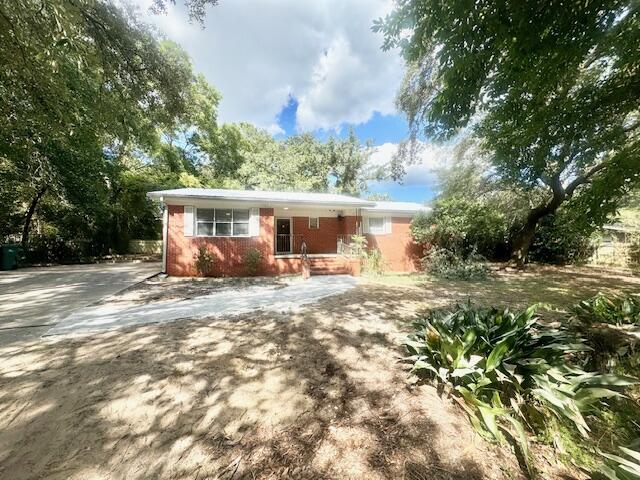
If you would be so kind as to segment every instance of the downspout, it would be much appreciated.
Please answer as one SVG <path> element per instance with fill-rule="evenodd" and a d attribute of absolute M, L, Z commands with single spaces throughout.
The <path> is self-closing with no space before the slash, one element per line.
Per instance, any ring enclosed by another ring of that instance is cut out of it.
<path fill-rule="evenodd" d="M 168 209 L 167 204 L 163 202 L 163 216 L 162 239 L 162 273 L 167 274 L 167 253 L 168 231 Z"/>

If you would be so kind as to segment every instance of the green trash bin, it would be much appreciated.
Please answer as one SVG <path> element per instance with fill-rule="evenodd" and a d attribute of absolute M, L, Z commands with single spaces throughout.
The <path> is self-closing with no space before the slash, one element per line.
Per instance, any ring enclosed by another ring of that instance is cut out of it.
<path fill-rule="evenodd" d="M 20 244 L 5 244 L 0 247 L 0 254 L 1 258 L 0 263 L 0 270 L 12 270 L 18 268 L 18 260 L 20 252 Z"/>

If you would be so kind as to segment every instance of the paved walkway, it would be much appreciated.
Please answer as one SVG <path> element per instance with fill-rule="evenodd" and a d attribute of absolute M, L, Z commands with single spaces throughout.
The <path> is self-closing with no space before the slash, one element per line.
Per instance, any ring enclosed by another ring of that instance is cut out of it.
<path fill-rule="evenodd" d="M 132 263 L 75 265 L 29 268 L 0 272 L 0 346 L 22 339 L 37 338 L 60 318 L 140 281 L 160 271 L 162 265 L 158 262 L 144 263 Z"/>
<path fill-rule="evenodd" d="M 263 286 L 244 287 L 240 289 L 232 288 L 191 299 L 158 301 L 150 304 L 109 304 L 84 308 L 65 318 L 49 330 L 45 335 L 52 335 L 102 330 L 142 324 L 167 322 L 184 318 L 198 318 L 246 313 L 261 309 L 265 310 L 286 311 L 294 310 L 324 297 L 342 293 L 354 287 L 357 279 L 346 275 L 331 275 L 329 276 L 315 276 L 306 281 L 285 287 Z"/>

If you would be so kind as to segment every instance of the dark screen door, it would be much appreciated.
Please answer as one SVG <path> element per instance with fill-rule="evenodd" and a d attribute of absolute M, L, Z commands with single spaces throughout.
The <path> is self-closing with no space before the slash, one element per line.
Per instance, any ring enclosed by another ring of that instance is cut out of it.
<path fill-rule="evenodd" d="M 291 223 L 290 219 L 276 219 L 276 253 L 291 253 Z"/>

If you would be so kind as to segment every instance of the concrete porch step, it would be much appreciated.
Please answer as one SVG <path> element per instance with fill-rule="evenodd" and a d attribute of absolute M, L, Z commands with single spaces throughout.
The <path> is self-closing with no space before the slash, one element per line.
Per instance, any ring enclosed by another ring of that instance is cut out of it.
<path fill-rule="evenodd" d="M 313 276 L 324 275 L 339 275 L 350 274 L 350 272 L 346 269 L 331 269 L 329 270 L 311 270 L 310 274 Z"/>

